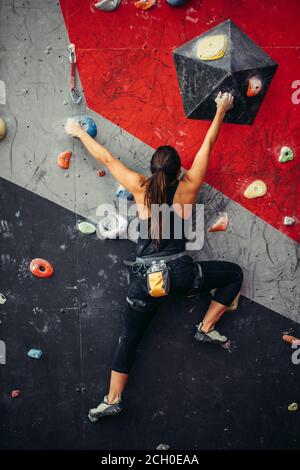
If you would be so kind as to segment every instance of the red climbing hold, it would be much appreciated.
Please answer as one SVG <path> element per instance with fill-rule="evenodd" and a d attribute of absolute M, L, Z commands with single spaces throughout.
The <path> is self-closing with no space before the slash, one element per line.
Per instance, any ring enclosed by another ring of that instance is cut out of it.
<path fill-rule="evenodd" d="M 263 87 L 261 79 L 257 76 L 253 76 L 255 77 L 250 78 L 248 84 L 247 95 L 248 97 L 252 97 L 257 95 L 261 92 Z"/>
<path fill-rule="evenodd" d="M 31 273 L 37 277 L 42 278 L 49 278 L 53 275 L 54 271 L 54 270 L 51 264 L 47 261 L 43 259 L 37 258 L 31 261 L 30 265 L 30 269 Z"/>
<path fill-rule="evenodd" d="M 70 165 L 70 161 L 72 156 L 72 152 L 68 150 L 69 151 L 62 152 L 62 153 L 58 155 L 57 160 L 58 165 L 63 169 L 68 169 Z"/>
<path fill-rule="evenodd" d="M 98 176 L 100 177 L 104 177 L 106 174 L 107 173 L 103 170 L 99 170 L 98 172 Z"/>
<path fill-rule="evenodd" d="M 12 390 L 11 395 L 12 398 L 17 398 L 20 394 L 20 390 L 16 389 L 18 390 Z"/>
<path fill-rule="evenodd" d="M 222 213 L 220 217 L 208 230 L 208 232 L 215 232 L 222 231 L 226 231 L 229 222 L 227 213 L 225 212 L 223 213 Z"/>

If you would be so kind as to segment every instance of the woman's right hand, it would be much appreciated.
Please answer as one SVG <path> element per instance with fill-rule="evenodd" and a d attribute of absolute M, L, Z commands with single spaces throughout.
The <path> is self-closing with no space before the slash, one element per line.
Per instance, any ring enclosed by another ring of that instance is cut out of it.
<path fill-rule="evenodd" d="M 71 118 L 69 118 L 66 123 L 64 127 L 65 131 L 67 134 L 72 136 L 73 137 L 79 137 L 83 130 L 79 122 Z"/>
<path fill-rule="evenodd" d="M 227 92 L 223 93 L 220 91 L 217 96 L 215 100 L 215 101 L 217 105 L 217 110 L 223 111 L 225 113 L 230 109 L 232 109 L 233 105 L 234 98 L 232 94 Z"/>

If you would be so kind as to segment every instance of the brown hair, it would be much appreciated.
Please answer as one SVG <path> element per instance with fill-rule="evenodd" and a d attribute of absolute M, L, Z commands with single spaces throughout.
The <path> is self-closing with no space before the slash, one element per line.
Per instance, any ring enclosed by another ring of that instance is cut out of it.
<path fill-rule="evenodd" d="M 144 203 L 151 215 L 151 205 L 156 204 L 160 205 L 167 202 L 167 186 L 174 182 L 181 167 L 180 157 L 176 149 L 170 146 L 159 146 L 151 158 L 151 166 L 150 166 L 152 175 L 145 181 L 146 187 L 144 198 Z M 150 227 L 151 233 L 155 233 L 157 241 L 161 238 L 162 226 L 161 216 L 159 221 L 151 220 L 152 227 Z"/>

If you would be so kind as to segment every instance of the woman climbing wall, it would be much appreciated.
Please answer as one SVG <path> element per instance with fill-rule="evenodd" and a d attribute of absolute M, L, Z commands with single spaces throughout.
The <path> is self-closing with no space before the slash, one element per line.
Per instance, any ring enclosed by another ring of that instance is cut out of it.
<path fill-rule="evenodd" d="M 118 182 L 133 194 L 138 209 L 140 234 L 137 245 L 137 258 L 132 264 L 132 279 L 128 290 L 123 318 L 123 325 L 114 356 L 112 367 L 109 392 L 102 402 L 95 408 L 90 410 L 89 417 L 93 422 L 104 416 L 118 414 L 122 409 L 121 397 L 134 361 L 137 346 L 144 332 L 157 310 L 163 298 L 173 293 L 188 294 L 191 290 L 206 291 L 216 288 L 215 294 L 203 319 L 197 327 L 194 340 L 204 343 L 224 344 L 228 339 L 215 329 L 215 325 L 240 291 L 243 275 L 241 268 L 236 264 L 224 261 L 214 261 L 196 262 L 186 253 L 186 240 L 183 234 L 180 239 L 176 235 L 176 228 L 191 216 L 191 206 L 195 203 L 198 192 L 205 178 L 211 152 L 216 141 L 226 112 L 233 106 L 233 97 L 228 93 L 219 93 L 215 101 L 217 106 L 214 119 L 198 152 L 191 167 L 178 182 L 181 166 L 180 157 L 174 148 L 167 146 L 159 147 L 154 153 L 151 160 L 151 174 L 150 178 L 129 169 L 105 148 L 94 140 L 75 120 L 69 120 L 65 128 L 67 133 L 80 139 L 91 155 L 107 168 Z M 171 213 L 172 217 L 168 221 L 155 210 L 164 204 L 174 209 Z M 164 230 L 169 223 L 169 230 Z"/>

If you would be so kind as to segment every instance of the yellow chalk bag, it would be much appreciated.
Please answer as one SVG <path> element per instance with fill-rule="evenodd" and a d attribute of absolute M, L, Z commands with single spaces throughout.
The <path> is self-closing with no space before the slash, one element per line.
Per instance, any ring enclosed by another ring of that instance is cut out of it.
<path fill-rule="evenodd" d="M 170 288 L 170 273 L 165 261 L 161 260 L 153 261 L 147 271 L 147 286 L 149 295 L 153 297 L 160 297 L 168 295 Z"/>

